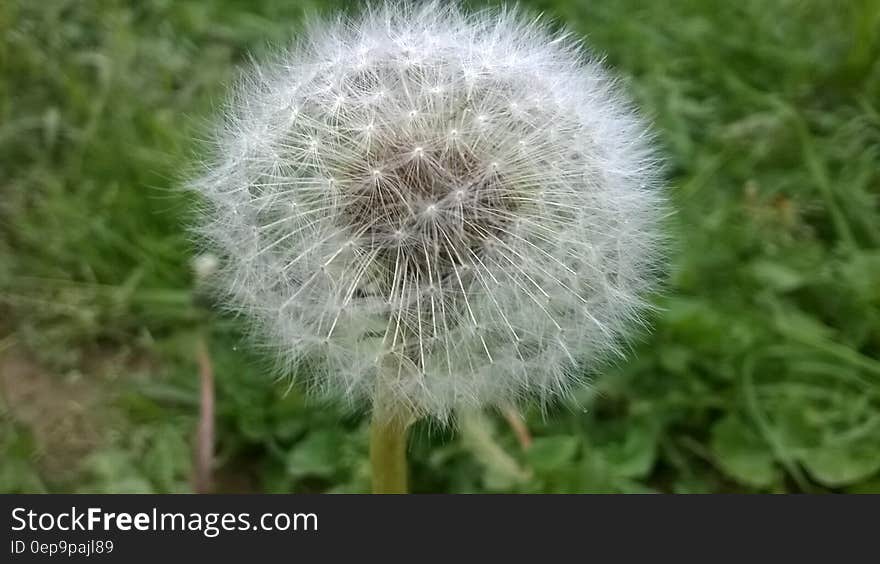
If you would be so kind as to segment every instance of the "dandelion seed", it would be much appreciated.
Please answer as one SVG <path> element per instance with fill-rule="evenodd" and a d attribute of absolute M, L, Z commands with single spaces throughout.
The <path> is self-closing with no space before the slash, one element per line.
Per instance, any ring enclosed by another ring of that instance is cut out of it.
<path fill-rule="evenodd" d="M 302 43 L 249 73 L 233 95 L 215 153 L 203 176 L 191 184 L 204 198 L 198 229 L 221 262 L 217 278 L 229 306 L 252 320 L 257 334 L 274 347 L 285 368 L 309 360 L 314 389 L 357 402 L 402 404 L 415 414 L 447 419 L 459 408 L 506 405 L 529 396 L 545 401 L 564 395 L 603 359 L 615 353 L 645 306 L 644 297 L 656 284 L 662 238 L 659 223 L 665 208 L 649 134 L 602 66 L 577 43 L 514 10 L 467 13 L 451 3 L 435 1 L 422 4 L 388 3 L 354 19 L 313 24 Z"/>

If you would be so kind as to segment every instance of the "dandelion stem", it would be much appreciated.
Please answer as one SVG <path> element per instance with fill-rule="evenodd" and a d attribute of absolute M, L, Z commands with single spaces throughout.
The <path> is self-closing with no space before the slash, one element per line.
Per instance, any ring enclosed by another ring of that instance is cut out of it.
<path fill-rule="evenodd" d="M 371 425 L 370 442 L 370 457 L 372 473 L 373 494 L 407 494 L 407 466 L 406 455 L 407 429 L 412 421 L 410 416 L 398 413 L 390 415 L 386 410 L 376 409 Z"/>
<path fill-rule="evenodd" d="M 197 346 L 197 355 L 200 378 L 200 407 L 197 438 L 197 448 L 195 465 L 196 469 L 195 478 L 195 492 L 200 493 L 210 493 L 212 489 L 212 470 L 214 455 L 214 425 L 215 411 L 214 372 L 205 338 L 200 337 Z"/>

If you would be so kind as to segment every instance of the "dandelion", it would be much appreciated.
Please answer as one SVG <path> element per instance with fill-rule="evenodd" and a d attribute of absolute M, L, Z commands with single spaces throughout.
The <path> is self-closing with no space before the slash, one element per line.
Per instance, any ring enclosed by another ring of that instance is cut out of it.
<path fill-rule="evenodd" d="M 646 128 L 604 70 L 574 39 L 514 10 L 468 12 L 447 3 L 431 2 L 416 6 L 394 3 L 371 9 L 357 18 L 312 23 L 297 44 L 269 63 L 253 67 L 234 93 L 213 159 L 192 186 L 204 197 L 197 229 L 221 259 L 219 277 L 227 304 L 253 321 L 256 334 L 273 347 L 287 372 L 307 362 L 311 390 L 373 406 L 375 470 L 401 480 L 402 428 L 423 415 L 445 420 L 461 409 L 505 405 L 532 398 L 545 402 L 564 395 L 610 353 L 619 352 L 625 332 L 636 322 L 657 279 L 663 198 Z"/>

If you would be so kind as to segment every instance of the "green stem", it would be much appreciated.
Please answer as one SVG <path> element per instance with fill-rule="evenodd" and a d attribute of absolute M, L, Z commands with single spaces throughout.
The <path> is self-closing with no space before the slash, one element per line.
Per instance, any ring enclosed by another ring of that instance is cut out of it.
<path fill-rule="evenodd" d="M 390 416 L 385 412 L 377 409 L 374 413 L 371 425 L 370 442 L 370 458 L 372 470 L 373 494 L 407 494 L 407 463 L 406 459 L 407 429 L 410 422 L 407 417 L 395 416 Z"/>

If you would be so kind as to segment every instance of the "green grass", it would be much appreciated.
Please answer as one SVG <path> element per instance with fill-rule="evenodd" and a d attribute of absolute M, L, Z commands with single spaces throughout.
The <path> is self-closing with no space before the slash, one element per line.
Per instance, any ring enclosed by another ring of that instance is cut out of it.
<path fill-rule="evenodd" d="M 698 492 L 880 491 L 880 0 L 725 1 L 547 0 L 529 3 L 568 24 L 603 52 L 655 125 L 667 162 L 676 243 L 672 273 L 650 335 L 642 335 L 628 357 L 595 379 L 595 386 L 547 413 L 526 414 L 534 445 L 523 452 L 503 417 L 475 417 L 462 435 L 423 424 L 414 431 L 411 454 L 414 490 L 424 492 L 522 491 L 527 492 L 636 491 Z M 0 4 L 0 480 L 0 491 L 188 491 L 197 408 L 196 343 L 207 340 L 217 377 L 218 481 L 222 491 L 364 491 L 369 483 L 364 417 L 314 403 L 272 378 L 269 363 L 240 334 L 240 321 L 216 315 L 192 280 L 185 223 L 190 203 L 176 188 L 194 162 L 208 124 L 238 64 L 292 37 L 305 10 L 332 11 L 324 2 L 218 0 L 214 2 L 12 0 Z"/>

